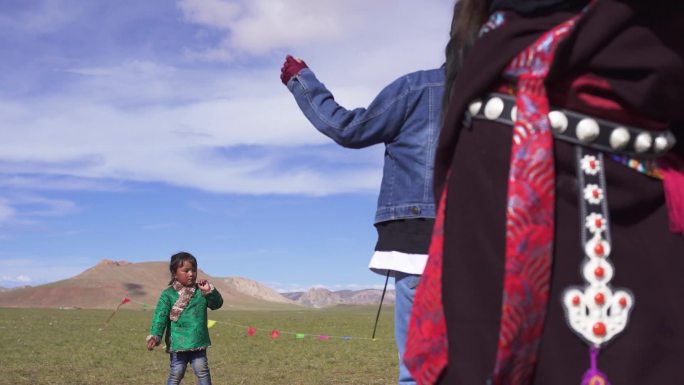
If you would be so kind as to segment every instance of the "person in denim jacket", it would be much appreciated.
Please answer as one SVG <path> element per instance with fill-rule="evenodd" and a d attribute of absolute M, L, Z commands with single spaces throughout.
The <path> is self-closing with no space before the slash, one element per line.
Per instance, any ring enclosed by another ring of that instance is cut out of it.
<path fill-rule="evenodd" d="M 399 385 L 415 384 L 402 360 L 407 330 L 416 286 L 425 266 L 435 214 L 435 206 L 432 184 L 435 147 L 441 125 L 441 102 L 444 91 L 445 75 L 444 67 L 418 71 L 404 75 L 391 83 L 382 90 L 367 108 L 346 109 L 338 104 L 329 90 L 316 77 L 304 61 L 287 56 L 281 71 L 281 79 L 293 95 L 300 109 L 315 128 L 343 147 L 358 149 L 382 143 L 385 147 L 383 174 L 375 218 L 378 240 L 369 267 L 373 271 L 384 275 L 389 274 L 395 278 L 396 297 L 395 312 L 395 338 L 399 353 Z"/>

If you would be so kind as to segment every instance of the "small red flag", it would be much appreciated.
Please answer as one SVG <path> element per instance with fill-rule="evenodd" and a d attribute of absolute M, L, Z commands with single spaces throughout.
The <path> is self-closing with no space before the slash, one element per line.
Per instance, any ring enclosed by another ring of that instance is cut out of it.
<path fill-rule="evenodd" d="M 273 330 L 272 330 L 270 335 L 273 340 L 274 340 L 279 337 L 280 333 L 279 330 L 275 329 Z"/>
<path fill-rule="evenodd" d="M 248 335 L 253 337 L 256 332 L 256 328 L 255 328 L 251 326 L 248 329 Z"/>
<path fill-rule="evenodd" d="M 126 304 L 127 303 L 131 301 L 129 298 L 125 297 L 124 297 L 120 303 L 120 305 Z"/>

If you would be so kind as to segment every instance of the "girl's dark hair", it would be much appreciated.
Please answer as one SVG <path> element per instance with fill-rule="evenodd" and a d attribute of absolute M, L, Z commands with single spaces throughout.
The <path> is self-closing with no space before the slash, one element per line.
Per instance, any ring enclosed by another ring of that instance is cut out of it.
<path fill-rule="evenodd" d="M 466 55 L 477 39 L 480 28 L 486 21 L 488 13 L 488 0 L 457 0 L 454 7 L 450 33 L 450 38 L 445 48 L 446 64 L 446 69 L 445 90 L 442 105 L 444 111 L 450 100 L 454 81 L 463 64 Z"/>
<path fill-rule="evenodd" d="M 173 255 L 170 260 L 169 268 L 171 275 L 171 279 L 168 285 L 171 285 L 174 281 L 174 275 L 178 267 L 182 265 L 186 261 L 190 262 L 195 269 L 197 269 L 197 261 L 195 257 L 191 254 L 186 252 L 180 252 Z"/>

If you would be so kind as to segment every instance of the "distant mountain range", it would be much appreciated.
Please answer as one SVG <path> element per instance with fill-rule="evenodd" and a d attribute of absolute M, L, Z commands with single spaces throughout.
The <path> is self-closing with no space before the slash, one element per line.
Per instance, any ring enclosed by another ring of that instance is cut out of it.
<path fill-rule="evenodd" d="M 41 308 L 113 308 L 125 297 L 131 300 L 127 308 L 153 308 L 161 292 L 168 284 L 169 278 L 167 262 L 149 262 L 135 263 L 103 259 L 100 263 L 78 275 L 68 279 L 34 287 L 30 286 L 13 289 L 0 288 L 0 307 Z M 316 287 L 305 292 L 287 293 L 279 293 L 253 280 L 240 277 L 213 277 L 199 270 L 198 275 L 200 279 L 207 279 L 220 291 L 224 299 L 224 308 L 245 308 L 284 309 L 302 306 L 319 308 L 340 305 L 355 305 L 378 304 L 382 291 L 373 289 L 354 291 L 347 290 L 333 291 Z M 388 290 L 385 296 L 386 303 L 394 303 L 394 291 Z"/>
<path fill-rule="evenodd" d="M 285 297 L 303 306 L 318 308 L 340 305 L 364 305 L 379 304 L 382 294 L 382 290 L 372 289 L 367 289 L 355 291 L 349 290 L 333 291 L 323 288 L 312 288 L 305 292 L 300 292 L 280 293 Z M 385 295 L 384 299 L 384 303 L 395 303 L 395 294 L 394 290 L 388 290 Z"/>

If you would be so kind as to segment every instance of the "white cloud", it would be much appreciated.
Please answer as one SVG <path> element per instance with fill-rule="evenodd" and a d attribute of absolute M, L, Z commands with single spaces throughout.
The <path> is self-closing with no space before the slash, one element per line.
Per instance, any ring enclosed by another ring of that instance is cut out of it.
<path fill-rule="evenodd" d="M 218 46 L 202 51 L 189 53 L 192 57 L 209 60 L 230 60 L 243 53 L 255 55 L 267 53 L 272 49 L 304 43 L 338 40 L 342 38 L 346 20 L 350 22 L 356 19 L 349 10 L 353 8 L 350 3 L 358 3 L 359 0 L 348 0 L 344 2 L 325 0 L 253 0 L 246 1 L 195 0 L 181 0 L 177 3 L 187 20 L 206 26 L 226 31 L 226 36 Z"/>
<path fill-rule="evenodd" d="M 58 30 L 73 20 L 78 14 L 77 8 L 70 6 L 65 1 L 59 0 L 39 0 L 35 6 L 27 9 L 23 12 L 9 16 L 5 16 L 0 12 L 0 26 L 5 26 L 14 29 L 41 34 L 46 34 L 54 32 Z"/>
<path fill-rule="evenodd" d="M 235 2 L 220 0 L 178 0 L 178 6 L 182 11 L 188 21 L 223 29 L 229 29 L 241 11 L 240 5 Z"/>
<path fill-rule="evenodd" d="M 100 179 L 87 179 L 74 177 L 55 175 L 51 176 L 45 175 L 38 176 L 34 175 L 6 175 L 0 174 L 0 187 L 6 190 L 41 191 L 122 191 L 126 190 L 125 186 L 120 182 Z M 16 171 L 16 165 L 9 167 L 0 165 L 0 171 L 11 172 Z"/>
<path fill-rule="evenodd" d="M 25 275 L 20 275 L 14 278 L 17 282 L 21 282 L 26 283 L 33 281 L 32 280 L 29 276 Z"/>
<path fill-rule="evenodd" d="M 140 66 L 126 65 L 120 68 L 78 71 L 87 78 L 69 94 L 43 100 L 20 102 L 0 101 L 0 128 L 3 132 L 5 145 L 0 148 L 0 172 L 8 173 L 0 181 L 18 188 L 36 185 L 34 178 L 15 174 L 40 174 L 85 185 L 97 179 L 160 182 L 218 192 L 310 194 L 317 195 L 339 192 L 376 191 L 380 173 L 376 163 L 370 164 L 366 170 L 350 170 L 330 173 L 315 167 L 282 170 L 283 160 L 297 153 L 290 148 L 331 142 L 316 131 L 301 115 L 291 97 L 275 79 L 272 86 L 258 86 L 271 90 L 261 97 L 257 96 L 254 89 L 246 90 L 243 97 L 230 97 L 162 104 L 163 100 L 175 100 L 175 88 L 200 93 L 191 86 L 167 84 L 157 104 L 147 105 L 155 97 L 124 90 L 133 83 L 155 83 L 146 79 L 148 72 L 141 78 L 130 72 L 139 73 Z M 257 158 L 246 155 L 234 159 L 224 153 L 237 146 L 260 146 L 270 149 Z M 228 81 L 236 93 L 249 88 L 243 77 L 240 81 Z M 88 94 L 95 89 L 104 91 L 101 97 L 114 99 L 95 102 Z M 129 99 L 125 104 L 139 104 L 133 108 L 115 106 L 122 99 Z M 163 78 L 174 71 L 167 68 L 158 75 Z M 261 74 L 245 74 L 257 83 Z M 207 87 L 209 93 L 220 93 L 215 87 Z"/>
<path fill-rule="evenodd" d="M 226 33 L 220 43 L 204 50 L 189 50 L 189 55 L 193 58 L 212 61 L 231 61 L 243 55 L 264 55 L 274 50 L 313 46 L 328 53 L 335 53 L 342 46 L 356 46 L 359 54 L 366 49 L 381 50 L 382 46 L 402 45 L 414 37 L 418 28 L 423 33 L 436 25 L 443 25 L 439 29 L 445 37 L 451 1 L 445 0 L 426 2 L 418 2 L 407 0 L 377 0 L 370 2 L 363 0 L 254 0 L 179 0 L 178 5 L 187 20 Z M 415 20 L 431 20 L 435 23 L 420 23 Z"/>
<path fill-rule="evenodd" d="M 57 259 L 40 257 L 20 258 L 14 258 L 3 255 L 0 259 L 0 271 L 3 271 L 3 276 L 0 277 L 0 286 L 7 287 L 14 287 L 26 285 L 26 284 L 37 285 L 48 283 L 72 277 L 84 271 L 88 267 L 88 262 L 85 262 L 83 258 L 77 257 Z"/>
<path fill-rule="evenodd" d="M 0 286 L 8 288 L 12 288 L 22 286 L 29 285 L 33 281 L 30 276 L 24 275 L 20 275 L 16 276 L 0 276 Z"/>
<path fill-rule="evenodd" d="M 12 219 L 16 214 L 16 210 L 9 201 L 5 198 L 0 197 L 0 225 Z"/>
<path fill-rule="evenodd" d="M 33 225 L 38 220 L 48 217 L 55 217 L 64 216 L 75 212 L 78 208 L 77 204 L 71 201 L 58 199 L 52 199 L 30 193 L 23 194 L 13 194 L 6 196 L 0 196 L 0 227 L 11 225 Z"/>
<path fill-rule="evenodd" d="M 56 216 L 62 216 L 74 212 L 77 208 L 76 203 L 71 201 L 59 199 L 52 199 L 43 197 L 36 195 L 22 195 L 13 198 L 13 204 L 17 206 L 23 206 L 30 207 L 29 209 L 24 211 L 24 215 L 41 217 Z"/>
<path fill-rule="evenodd" d="M 136 75 L 145 77 L 145 79 L 132 79 L 136 81 L 143 80 L 150 80 L 154 78 L 168 78 L 177 73 L 174 67 L 144 60 L 125 60 L 121 66 L 113 67 L 95 67 L 67 68 L 64 71 L 80 75 L 98 77 L 106 77 L 117 78 L 117 81 L 121 81 L 121 78 L 131 77 Z"/>

